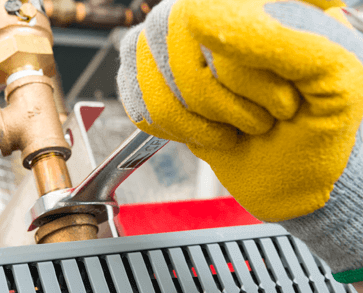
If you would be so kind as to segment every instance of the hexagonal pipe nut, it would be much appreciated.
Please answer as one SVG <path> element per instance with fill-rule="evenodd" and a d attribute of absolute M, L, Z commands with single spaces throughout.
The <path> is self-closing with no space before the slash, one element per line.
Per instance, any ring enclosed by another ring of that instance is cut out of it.
<path fill-rule="evenodd" d="M 42 69 L 45 75 L 50 76 L 55 75 L 55 70 L 52 46 L 48 38 L 40 36 L 28 34 L 16 34 L 0 40 L 0 83 L 6 83 L 4 79 L 20 69 L 32 69 L 37 70 Z"/>

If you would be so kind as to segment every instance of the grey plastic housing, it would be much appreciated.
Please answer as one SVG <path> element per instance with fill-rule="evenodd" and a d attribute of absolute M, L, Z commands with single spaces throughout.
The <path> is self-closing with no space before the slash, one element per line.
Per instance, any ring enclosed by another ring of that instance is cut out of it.
<path fill-rule="evenodd" d="M 221 293 L 292 293 L 333 292 L 337 293 L 356 292 L 352 286 L 336 282 L 333 278 L 329 267 L 321 260 L 311 254 L 305 244 L 292 236 L 281 226 L 273 224 L 262 224 L 258 225 L 241 226 L 167 233 L 52 244 L 47 244 L 4 248 L 0 248 L 0 293 L 18 292 L 23 293 L 115 293 Z"/>

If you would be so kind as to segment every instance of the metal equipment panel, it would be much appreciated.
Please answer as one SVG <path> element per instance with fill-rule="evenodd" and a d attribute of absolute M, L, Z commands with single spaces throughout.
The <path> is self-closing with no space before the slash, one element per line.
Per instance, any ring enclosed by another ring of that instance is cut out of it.
<path fill-rule="evenodd" d="M 109 292 L 124 293 L 228 293 L 266 293 L 270 292 L 287 293 L 327 293 L 356 293 L 352 285 L 340 284 L 333 279 L 330 269 L 325 262 L 311 254 L 306 245 L 275 225 L 263 224 L 247 227 L 233 227 L 126 237 L 60 243 L 7 248 L 0 248 L 0 293 L 14 292 L 19 293 L 105 293 Z"/>

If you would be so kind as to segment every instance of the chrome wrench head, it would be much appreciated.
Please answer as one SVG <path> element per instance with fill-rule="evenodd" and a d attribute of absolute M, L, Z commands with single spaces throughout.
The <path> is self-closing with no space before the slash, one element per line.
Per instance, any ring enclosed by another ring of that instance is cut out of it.
<path fill-rule="evenodd" d="M 26 215 L 27 226 L 29 227 L 28 231 L 31 231 L 49 221 L 50 216 L 63 213 L 70 213 L 87 212 L 95 215 L 99 224 L 107 220 L 107 206 L 113 207 L 114 213 L 118 213 L 118 205 L 113 196 L 117 187 L 123 182 L 136 170 L 164 146 L 168 143 L 168 140 L 158 138 L 145 133 L 140 130 L 137 130 L 125 141 L 108 157 L 94 170 L 89 175 L 88 177 L 75 188 L 52 192 L 38 199 Z"/>

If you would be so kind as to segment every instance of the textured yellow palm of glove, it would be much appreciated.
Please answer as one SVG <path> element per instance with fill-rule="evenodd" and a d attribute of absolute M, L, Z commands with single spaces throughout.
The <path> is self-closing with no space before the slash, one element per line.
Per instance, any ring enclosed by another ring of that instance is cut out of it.
<path fill-rule="evenodd" d="M 154 135 L 187 143 L 192 152 L 209 163 L 222 183 L 237 200 L 253 215 L 264 221 L 277 222 L 308 214 L 323 206 L 328 199 L 334 183 L 341 175 L 347 163 L 362 116 L 363 106 L 359 85 L 363 80 L 363 68 L 356 55 L 325 36 L 288 27 L 282 24 L 265 12 L 265 5 L 276 1 L 234 1 L 208 0 L 208 4 L 199 0 L 180 0 L 173 5 L 168 20 L 167 42 L 170 66 L 175 82 L 187 106 L 183 105 L 169 87 L 156 61 L 144 32 L 140 33 L 137 43 L 137 78 L 145 105 L 153 123 L 148 123 L 145 119 L 136 123 L 139 128 Z M 200 43 L 211 51 L 216 76 L 221 84 L 214 86 L 212 72 L 205 64 L 203 55 L 195 53 Z M 331 10 L 330 14 L 345 22 L 339 12 Z M 208 99 L 213 101 L 215 108 L 205 106 Z M 306 9 L 324 15 L 320 11 L 304 5 Z M 236 128 L 241 129 L 245 134 L 237 136 Z M 328 17 L 335 24 L 342 27 L 338 22 Z M 205 79 L 208 86 L 201 86 Z M 303 97 L 300 102 L 299 91 Z"/>

